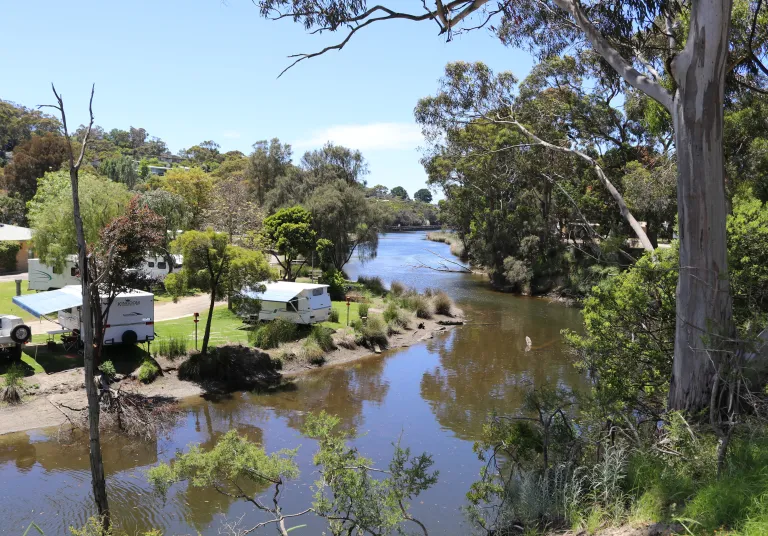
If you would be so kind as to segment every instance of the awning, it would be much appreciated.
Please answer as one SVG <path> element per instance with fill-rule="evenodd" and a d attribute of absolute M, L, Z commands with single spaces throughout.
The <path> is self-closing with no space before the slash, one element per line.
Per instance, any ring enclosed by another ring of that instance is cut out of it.
<path fill-rule="evenodd" d="M 301 289 L 294 289 L 272 288 L 267 287 L 267 289 L 263 292 L 246 291 L 244 294 L 252 298 L 264 301 L 281 302 L 288 302 L 297 296 L 301 291 Z"/>
<path fill-rule="evenodd" d="M 34 316 L 38 317 L 62 310 L 82 306 L 82 297 L 79 286 L 71 286 L 56 290 L 13 297 L 12 302 L 17 305 Z"/>

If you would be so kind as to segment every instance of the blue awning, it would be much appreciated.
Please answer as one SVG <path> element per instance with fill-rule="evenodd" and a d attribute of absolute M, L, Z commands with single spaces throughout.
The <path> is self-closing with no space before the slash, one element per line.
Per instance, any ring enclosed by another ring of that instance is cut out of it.
<path fill-rule="evenodd" d="M 76 286 L 72 286 L 56 290 L 13 297 L 12 302 L 17 305 L 34 316 L 38 317 L 62 310 L 74 307 L 78 307 L 82 305 L 82 297 L 80 293 L 80 287 Z"/>

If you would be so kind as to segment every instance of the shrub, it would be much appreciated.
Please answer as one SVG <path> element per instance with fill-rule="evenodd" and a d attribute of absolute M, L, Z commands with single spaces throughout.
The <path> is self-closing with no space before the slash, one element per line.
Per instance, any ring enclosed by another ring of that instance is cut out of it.
<path fill-rule="evenodd" d="M 365 324 L 360 324 L 356 330 L 358 334 L 356 340 L 356 344 L 371 348 L 375 345 L 383 349 L 388 346 L 387 330 L 387 326 L 382 317 L 376 316 L 371 316 Z"/>
<path fill-rule="evenodd" d="M 414 306 L 414 311 L 417 317 L 423 319 L 430 319 L 433 315 L 432 306 L 430 302 L 426 297 L 422 296 L 418 296 L 413 300 Z"/>
<path fill-rule="evenodd" d="M 329 328 L 317 325 L 314 325 L 310 333 L 308 339 L 314 342 L 325 352 L 331 351 L 335 349 L 335 345 L 332 338 L 333 330 Z"/>
<path fill-rule="evenodd" d="M 385 294 L 386 292 L 383 282 L 380 277 L 377 276 L 373 277 L 359 276 L 357 282 L 372 293 L 380 296 Z"/>
<path fill-rule="evenodd" d="M 364 318 L 368 317 L 369 311 L 369 304 L 365 303 L 360 303 L 358 306 L 358 315 L 360 318 Z"/>
<path fill-rule="evenodd" d="M 331 269 L 323 273 L 319 281 L 320 283 L 329 285 L 329 294 L 332 300 L 337 301 L 343 300 L 345 296 L 345 289 L 346 281 L 342 272 L 334 269 Z"/>
<path fill-rule="evenodd" d="M 387 323 L 387 335 L 390 336 L 394 335 L 402 333 L 401 332 L 401 328 L 395 323 L 391 321 Z"/>
<path fill-rule="evenodd" d="M 267 353 L 240 345 L 226 345 L 209 350 L 207 354 L 194 353 L 179 366 L 179 379 L 198 383 L 217 382 L 223 383 L 228 389 L 233 390 L 249 388 L 259 384 L 276 380 L 280 377 L 277 372 L 282 364 L 277 360 L 273 360 Z"/>
<path fill-rule="evenodd" d="M 409 327 L 410 322 L 407 314 L 403 311 L 394 303 L 390 303 L 385 310 L 383 314 L 384 320 L 389 324 L 397 328 L 405 329 Z"/>
<path fill-rule="evenodd" d="M 3 402 L 10 404 L 18 404 L 22 402 L 23 388 L 23 382 L 24 372 L 22 366 L 17 363 L 13 363 L 7 370 L 5 377 L 5 386 L 0 397 Z"/>
<path fill-rule="evenodd" d="M 300 350 L 300 357 L 308 363 L 316 366 L 320 366 L 325 363 L 325 351 L 319 346 L 317 342 L 312 339 L 307 339 Z"/>
<path fill-rule="evenodd" d="M 114 379 L 117 373 L 115 367 L 111 360 L 107 360 L 102 363 L 98 368 L 102 373 L 105 376 L 110 380 Z"/>
<path fill-rule="evenodd" d="M 277 348 L 279 344 L 295 340 L 298 336 L 298 326 L 292 322 L 282 319 L 277 319 L 270 322 L 265 323 L 249 333 L 249 343 L 258 348 L 265 349 Z"/>
<path fill-rule="evenodd" d="M 518 291 L 524 294 L 530 294 L 530 287 L 533 276 L 533 272 L 529 266 L 523 261 L 512 257 L 508 257 L 503 261 L 504 277 L 508 283 L 512 286 L 514 290 Z"/>
<path fill-rule="evenodd" d="M 151 383 L 161 372 L 159 368 L 153 360 L 147 359 L 142 362 L 142 363 L 139 369 L 138 374 L 138 378 L 141 382 L 145 383 Z"/>
<path fill-rule="evenodd" d="M 433 303 L 434 309 L 437 314 L 447 316 L 451 316 L 452 314 L 453 301 L 451 299 L 444 291 L 439 291 L 435 293 L 433 299 Z"/>
<path fill-rule="evenodd" d="M 21 244 L 19 242 L 11 241 L 2 241 L 0 244 L 0 270 L 5 271 L 16 271 L 16 257 L 21 248 Z"/>
<path fill-rule="evenodd" d="M 428 298 L 431 298 L 437 291 L 437 290 L 430 287 L 426 287 L 422 293 L 422 295 Z"/>
<path fill-rule="evenodd" d="M 343 348 L 349 349 L 353 349 L 357 347 L 357 344 L 355 340 L 354 332 L 344 331 L 341 335 L 336 342 L 337 345 Z"/>
<path fill-rule="evenodd" d="M 339 314 L 338 310 L 332 309 L 329 314 L 328 321 L 332 323 L 339 323 Z"/>
<path fill-rule="evenodd" d="M 392 281 L 390 285 L 390 295 L 397 297 L 401 295 L 405 292 L 406 288 L 404 284 L 398 281 Z"/>
<path fill-rule="evenodd" d="M 160 339 L 156 344 L 155 351 L 155 355 L 160 355 L 165 357 L 171 361 L 175 361 L 177 358 L 185 356 L 187 353 L 187 339 L 182 337 L 171 337 L 167 339 Z"/>

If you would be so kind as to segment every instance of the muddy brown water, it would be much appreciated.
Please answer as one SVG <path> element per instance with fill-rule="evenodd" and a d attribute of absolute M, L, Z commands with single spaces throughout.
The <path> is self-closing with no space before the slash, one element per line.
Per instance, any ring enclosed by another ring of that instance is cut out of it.
<path fill-rule="evenodd" d="M 284 512 L 303 510 L 311 502 L 312 484 L 317 476 L 310 461 L 316 445 L 298 433 L 307 412 L 325 409 L 362 434 L 355 442 L 364 455 L 385 464 L 398 438 L 414 452 L 429 451 L 440 473 L 438 485 L 421 495 L 413 506 L 413 514 L 425 522 L 432 534 L 467 534 L 470 530 L 462 513 L 466 493 L 481 467 L 471 448 L 489 411 L 513 412 L 520 406 L 524 392 L 531 385 L 560 385 L 578 388 L 583 380 L 574 370 L 560 338 L 561 328 L 579 329 L 579 311 L 543 300 L 510 296 L 490 291 L 483 276 L 436 272 L 412 267 L 420 262 L 431 263 L 438 260 L 425 249 L 448 256 L 448 246 L 426 241 L 424 232 L 382 234 L 377 258 L 363 265 L 356 261 L 347 269 L 352 279 L 360 274 L 381 276 L 386 282 L 396 279 L 418 288 L 435 287 L 446 290 L 464 310 L 471 324 L 412 347 L 374 356 L 347 365 L 322 369 L 297 380 L 291 388 L 268 394 L 238 393 L 217 402 L 196 398 L 183 401 L 184 413 L 169 435 L 149 443 L 109 435 L 102 441 L 109 497 L 114 517 L 129 534 L 148 528 L 162 528 L 169 534 L 219 534 L 225 520 L 240 520 L 244 528 L 263 519 L 246 504 L 235 502 L 214 492 L 180 484 L 173 487 L 166 501 L 153 496 L 145 478 L 145 470 L 194 442 L 208 447 L 232 427 L 263 443 L 268 451 L 299 446 L 300 477 L 283 491 Z M 82 437 L 62 441 L 56 430 L 43 429 L 0 437 L 0 534 L 21 534 L 33 520 L 49 535 L 68 534 L 69 525 L 81 526 L 94 509 L 90 494 L 87 443 Z M 294 524 L 308 524 L 295 534 L 320 534 L 323 522 L 306 515 Z M 526 352 L 525 336 L 532 338 L 533 348 Z"/>

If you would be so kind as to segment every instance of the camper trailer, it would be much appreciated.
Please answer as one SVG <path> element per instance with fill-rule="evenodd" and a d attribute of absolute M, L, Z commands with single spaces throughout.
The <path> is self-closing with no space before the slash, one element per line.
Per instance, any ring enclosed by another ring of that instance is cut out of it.
<path fill-rule="evenodd" d="M 297 324 L 312 324 L 328 320 L 331 309 L 331 301 L 327 285 L 290 282 L 264 282 L 265 291 L 261 292 L 252 291 L 245 294 L 261 301 L 261 309 L 257 317 L 250 320 L 269 321 L 279 318 L 287 320 Z"/>
<path fill-rule="evenodd" d="M 53 267 L 43 263 L 38 259 L 30 259 L 28 265 L 28 289 L 40 291 L 59 289 L 69 285 L 81 285 L 79 271 L 77 264 L 77 256 L 71 254 L 67 258 L 64 268 L 61 272 L 55 271 Z M 141 271 L 149 278 L 160 281 L 164 279 L 170 271 L 166 258 L 160 256 L 147 256 L 139 267 L 134 270 Z M 181 269 L 182 259 L 181 255 L 173 255 L 174 263 L 173 270 Z"/>
<path fill-rule="evenodd" d="M 154 340 L 154 297 L 152 293 L 132 289 L 124 293 L 118 294 L 111 305 L 105 324 L 105 332 L 104 343 L 108 345 L 123 343 L 130 344 Z M 80 286 L 70 285 L 57 290 L 13 297 L 14 303 L 35 316 L 40 317 L 57 313 L 57 322 L 64 330 L 82 332 L 82 320 L 81 316 L 82 296 Z M 102 295 L 102 308 L 106 307 L 107 297 Z"/>

